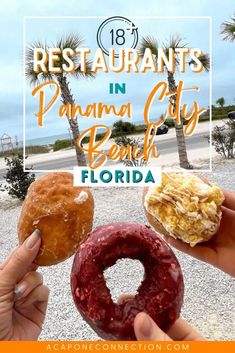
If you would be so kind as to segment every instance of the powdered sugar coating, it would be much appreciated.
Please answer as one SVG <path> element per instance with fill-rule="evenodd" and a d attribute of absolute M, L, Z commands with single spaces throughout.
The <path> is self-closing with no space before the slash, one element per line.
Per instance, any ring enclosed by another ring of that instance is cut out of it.
<path fill-rule="evenodd" d="M 85 202 L 88 198 L 88 196 L 87 192 L 83 191 L 81 191 L 79 195 L 74 199 L 74 202 L 77 204 L 81 204 Z"/>

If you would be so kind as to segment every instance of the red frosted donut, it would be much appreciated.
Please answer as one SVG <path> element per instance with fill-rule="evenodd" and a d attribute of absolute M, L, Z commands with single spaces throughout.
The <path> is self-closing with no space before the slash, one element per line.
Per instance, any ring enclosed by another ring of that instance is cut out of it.
<path fill-rule="evenodd" d="M 184 284 L 180 266 L 174 254 L 166 242 L 159 237 L 156 233 L 145 226 L 134 223 L 114 223 L 107 225 L 101 226 L 93 230 L 85 242 L 81 244 L 75 256 L 71 274 L 71 286 L 73 297 L 79 312 L 87 322 L 101 338 L 120 340 L 135 340 L 133 321 L 138 312 L 144 311 L 149 314 L 156 323 L 164 330 L 168 330 L 179 316 L 183 300 Z M 137 259 L 143 264 L 145 271 L 144 278 L 134 298 L 120 304 L 114 303 L 111 297 L 110 291 L 107 287 L 103 274 L 105 269 L 115 264 L 119 258 Z"/>

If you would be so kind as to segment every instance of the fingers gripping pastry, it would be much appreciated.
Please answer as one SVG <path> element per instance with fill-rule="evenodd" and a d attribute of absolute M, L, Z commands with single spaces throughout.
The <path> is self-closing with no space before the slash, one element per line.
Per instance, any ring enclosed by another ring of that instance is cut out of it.
<path fill-rule="evenodd" d="M 99 336 L 105 339 L 122 340 L 135 340 L 133 324 L 136 313 L 143 311 L 147 312 L 163 330 L 168 330 L 179 316 L 183 300 L 184 287 L 183 278 L 180 266 L 173 252 L 166 242 L 157 234 L 145 226 L 134 223 L 114 223 L 95 228 L 87 239 L 79 247 L 75 256 L 71 274 L 71 288 L 74 300 L 78 310 L 83 317 Z M 143 264 L 145 272 L 144 278 L 134 297 L 120 303 L 113 302 L 110 291 L 107 287 L 103 273 L 105 269 L 115 264 L 119 258 L 126 258 L 137 259 Z"/>
<path fill-rule="evenodd" d="M 73 255 L 81 241 L 85 238 L 92 228 L 94 208 L 94 203 L 92 195 L 88 188 L 73 186 L 73 174 L 65 172 L 60 172 L 56 173 L 51 173 L 40 178 L 31 184 L 24 202 L 18 224 L 18 236 L 21 244 L 36 228 L 40 230 L 42 235 L 42 242 L 40 251 L 35 261 L 37 265 L 46 266 L 56 264 L 64 260 Z"/>
<path fill-rule="evenodd" d="M 205 179 L 189 173 L 162 173 L 162 185 L 159 187 L 152 187 L 144 190 L 143 198 L 145 213 L 149 222 L 156 230 L 165 235 L 177 238 L 193 246 L 200 242 L 207 241 L 212 238 L 219 228 L 222 213 L 221 206 L 224 200 L 224 196 L 222 190 L 214 183 L 209 182 Z"/>

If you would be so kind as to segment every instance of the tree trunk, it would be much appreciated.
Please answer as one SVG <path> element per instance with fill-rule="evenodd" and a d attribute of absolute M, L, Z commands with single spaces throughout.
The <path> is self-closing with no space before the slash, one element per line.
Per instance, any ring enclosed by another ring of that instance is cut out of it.
<path fill-rule="evenodd" d="M 189 163 L 187 153 L 185 139 L 183 128 L 183 120 L 181 116 L 180 117 L 180 125 L 176 124 L 176 120 L 175 122 L 175 126 L 177 143 L 178 153 L 180 165 L 181 168 L 188 169 L 192 169 L 192 165 Z M 177 88 L 173 73 L 169 72 L 167 72 L 168 76 L 168 83 L 169 89 L 171 92 L 176 91 Z M 170 103 L 172 104 L 174 111 L 176 107 L 176 95 L 170 97 Z"/>
<path fill-rule="evenodd" d="M 72 133 L 74 145 L 75 146 L 77 162 L 78 166 L 86 166 L 86 160 L 84 151 L 79 148 L 77 144 L 77 139 L 80 135 L 79 127 L 78 125 L 77 118 L 73 118 L 73 119 L 67 116 L 68 120 Z M 66 76 L 61 75 L 57 75 L 57 79 L 60 86 L 61 92 L 61 96 L 63 104 L 70 103 L 70 104 L 74 104 L 75 102 L 72 94 L 69 87 L 69 83 L 67 80 Z"/>

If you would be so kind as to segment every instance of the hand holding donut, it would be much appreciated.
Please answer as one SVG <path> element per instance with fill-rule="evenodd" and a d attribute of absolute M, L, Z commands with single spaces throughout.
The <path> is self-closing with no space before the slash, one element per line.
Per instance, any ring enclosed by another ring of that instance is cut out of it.
<path fill-rule="evenodd" d="M 205 339 L 192 327 L 186 321 L 179 317 L 172 326 L 167 332 L 167 333 L 162 330 L 152 319 L 149 315 L 144 312 L 141 312 L 136 315 L 134 322 L 134 330 L 137 341 L 170 341 L 174 340 L 179 341 L 201 341 Z M 118 298 L 118 303 L 120 304 L 133 298 L 131 295 L 123 295 Z"/>
<path fill-rule="evenodd" d="M 100 337 L 105 339 L 170 341 L 171 340 L 204 340 L 189 324 L 179 317 L 183 301 L 184 285 L 180 265 L 171 249 L 164 240 L 148 227 L 134 223 L 114 223 L 98 227 L 91 232 L 94 209 L 94 202 L 90 189 L 74 187 L 72 173 L 53 173 L 41 178 L 32 184 L 23 206 L 18 226 L 20 245 L 0 266 L 0 340 L 34 340 L 38 338 L 46 313 L 49 291 L 43 284 L 42 276 L 36 272 L 36 265 L 49 266 L 63 261 L 76 252 L 71 273 L 71 288 L 74 301 L 81 315 Z M 143 197 L 145 213 L 151 225 L 166 237 L 169 243 L 180 250 L 217 267 L 235 277 L 235 268 L 233 261 L 235 254 L 235 193 L 223 192 L 217 185 L 197 177 L 177 174 L 173 176 L 164 173 L 162 187 L 145 190 Z M 129 258 L 138 260 L 143 264 L 145 272 L 144 278 L 135 296 L 123 298 L 117 303 L 113 302 L 103 274 L 104 270 L 114 264 L 120 258 Z"/>
<path fill-rule="evenodd" d="M 172 327 L 166 333 L 159 328 L 156 323 L 152 320 L 150 316 L 143 312 L 136 315 L 134 323 L 134 329 L 136 337 L 138 341 L 148 341 L 146 340 L 155 341 L 170 341 L 174 340 L 179 341 L 201 341 L 205 339 L 193 328 L 184 320 L 180 318 L 176 320 Z"/>
<path fill-rule="evenodd" d="M 12 252 L 9 256 L 0 266 L 0 340 L 36 340 L 40 334 L 46 311 L 48 301 L 49 291 L 47 287 L 43 285 L 43 280 L 42 275 L 35 271 L 36 267 L 33 262 L 37 255 L 40 247 L 41 241 L 40 233 L 37 229 L 22 245 Z"/>
<path fill-rule="evenodd" d="M 225 190 L 223 190 L 225 198 L 222 208 L 222 217 L 220 227 L 217 232 L 210 241 L 203 243 L 197 244 L 194 248 L 189 245 L 171 237 L 165 237 L 169 244 L 173 246 L 179 250 L 184 252 L 200 260 L 208 263 L 216 267 L 234 277 L 235 277 L 235 265 L 234 261 L 235 255 L 235 193 Z"/>

